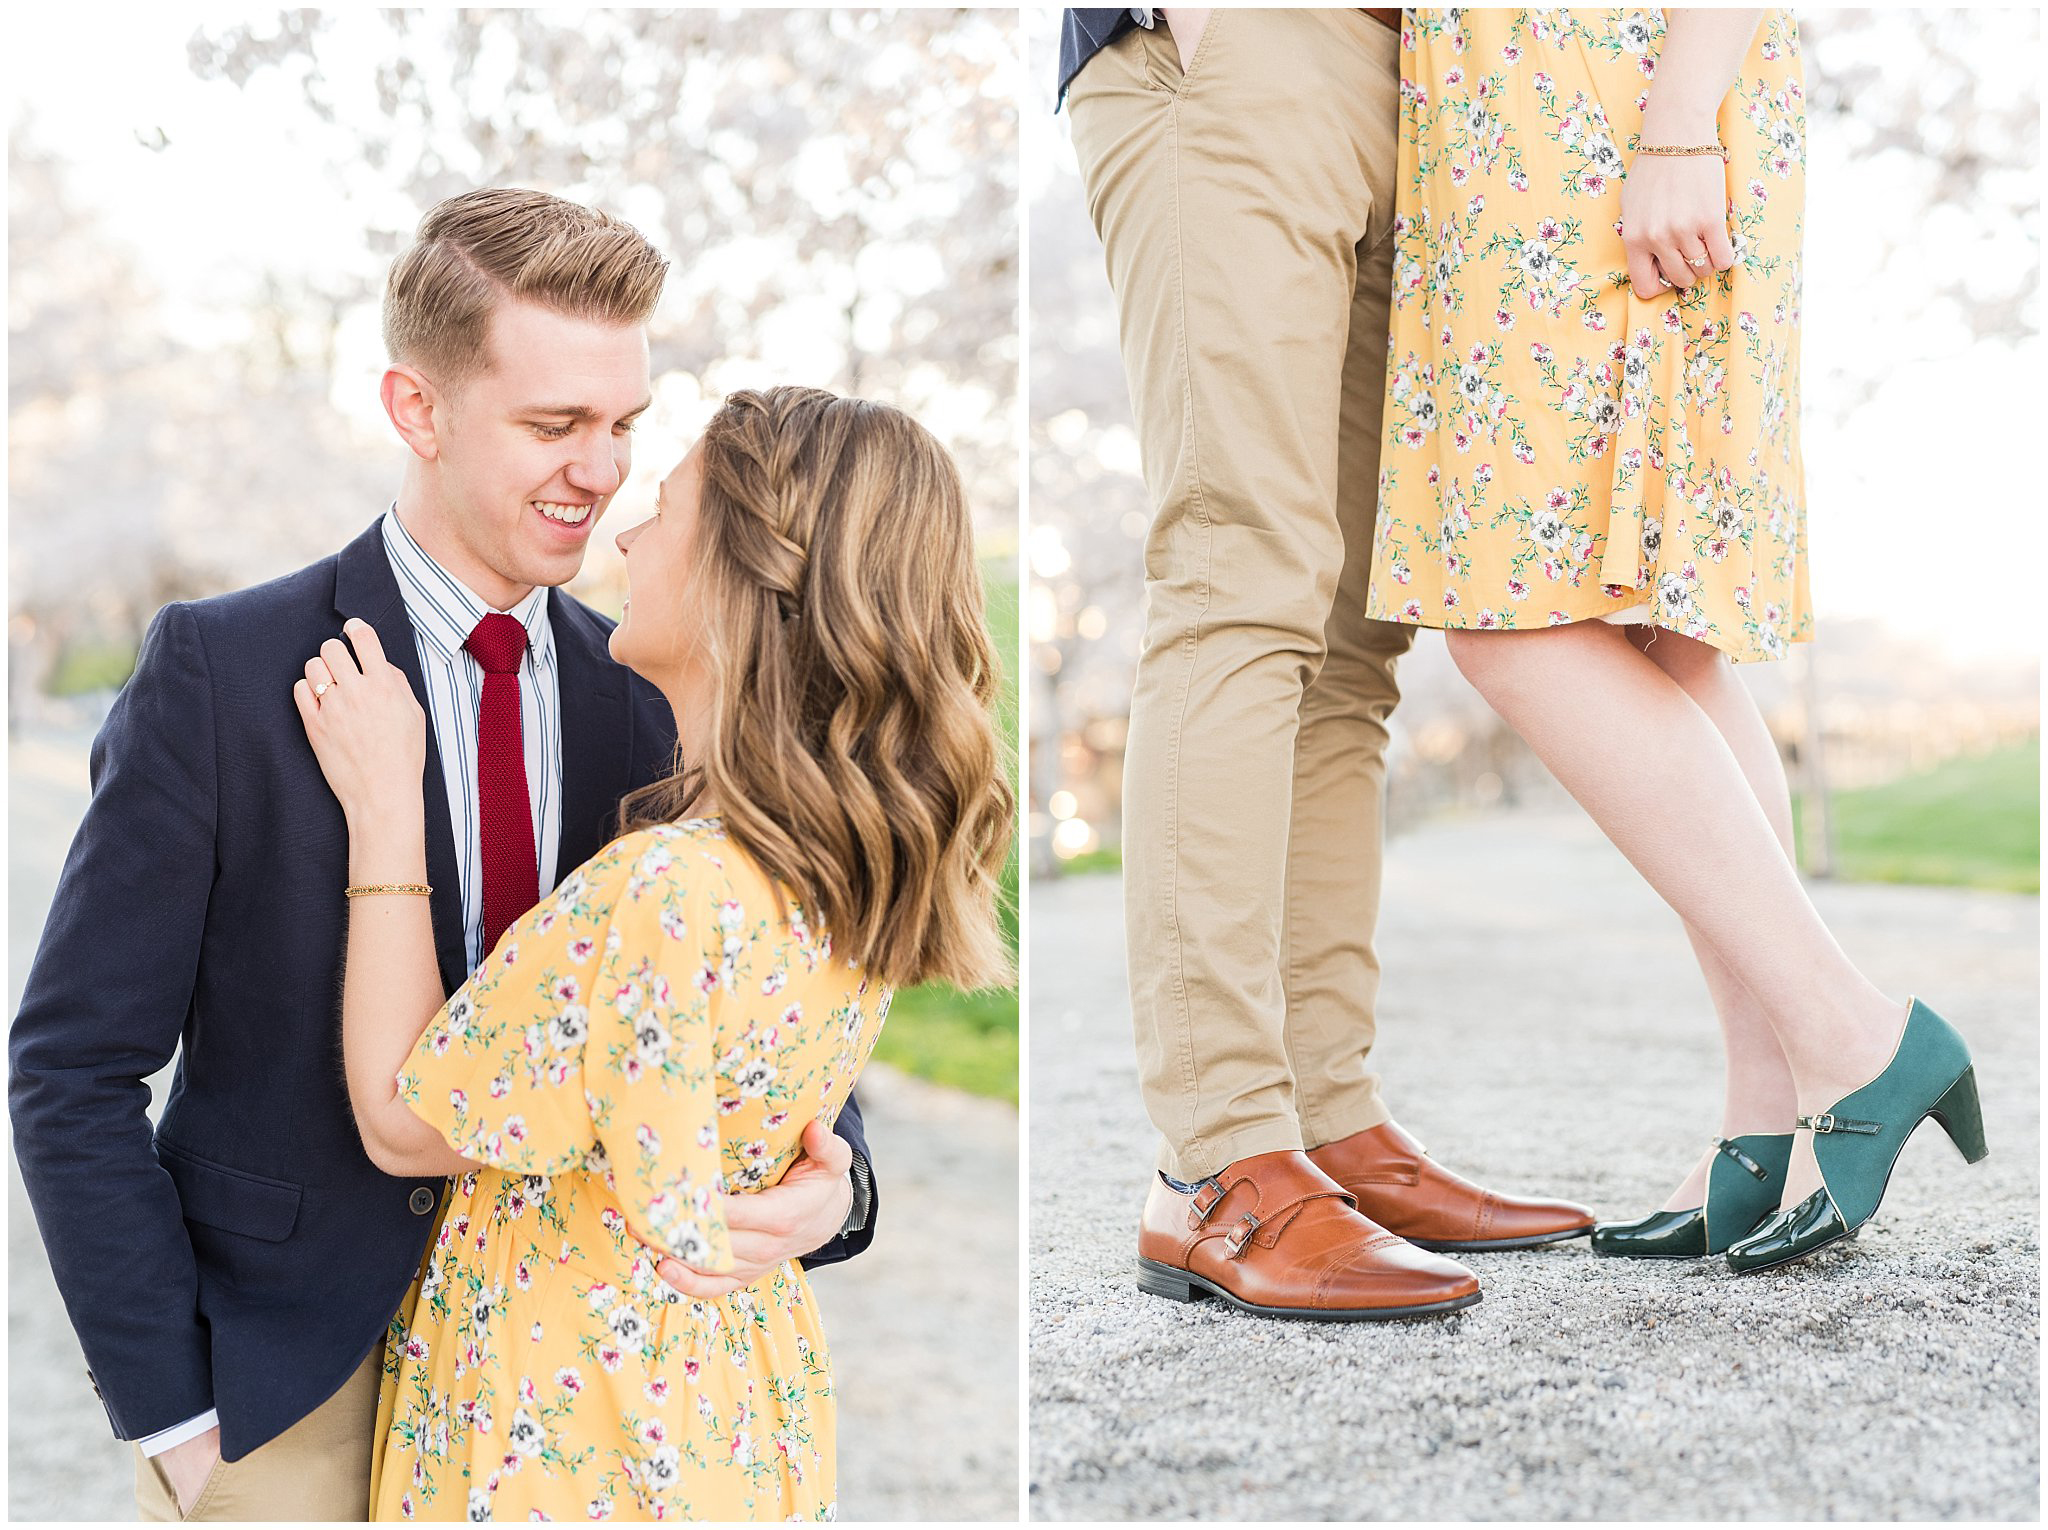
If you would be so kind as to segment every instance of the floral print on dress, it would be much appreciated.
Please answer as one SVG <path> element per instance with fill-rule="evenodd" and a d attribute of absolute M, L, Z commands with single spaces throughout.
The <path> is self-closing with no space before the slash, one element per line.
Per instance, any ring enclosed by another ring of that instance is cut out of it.
<path fill-rule="evenodd" d="M 668 1254 L 709 1272 L 732 1267 L 725 1201 L 774 1183 L 798 1154 L 806 1122 L 836 1116 L 873 1045 L 891 995 L 833 952 L 830 938 L 709 819 L 643 830 L 616 840 L 507 931 L 496 950 L 424 1031 L 398 1080 L 403 1099 L 478 1167 L 453 1180 L 437 1233 L 387 1342 L 372 1498 L 376 1519 L 832 1519 L 837 1509 L 830 1363 L 808 1281 L 794 1260 L 725 1298 L 688 1299 L 661 1281 L 655 1266 Z"/>
<path fill-rule="evenodd" d="M 1385 431 L 1367 615 L 1412 625 L 1510 630 L 1578 621 L 1645 607 L 1650 620 L 1746 660 L 1776 658 L 1812 634 L 1798 420 L 1805 113 L 1797 33 L 1789 12 L 1768 12 L 1721 110 L 1735 267 L 1646 301 L 1633 296 L 1618 226 L 1621 192 L 1666 31 L 1662 10 L 1423 8 L 1405 13 L 1400 98 L 1403 123 Z"/>

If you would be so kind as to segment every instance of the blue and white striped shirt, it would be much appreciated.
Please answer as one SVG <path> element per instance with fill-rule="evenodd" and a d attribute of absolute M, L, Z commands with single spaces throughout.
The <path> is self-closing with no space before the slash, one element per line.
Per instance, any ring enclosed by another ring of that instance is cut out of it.
<path fill-rule="evenodd" d="M 483 670 L 462 647 L 475 627 L 493 609 L 433 560 L 403 526 L 394 507 L 382 520 L 384 543 L 418 642 L 427 710 L 440 755 L 462 893 L 468 968 L 473 969 L 484 960 L 478 742 Z M 554 888 L 562 817 L 562 757 L 558 674 L 545 588 L 537 588 L 508 612 L 525 626 L 530 644 L 518 674 L 526 779 L 533 810 L 540 895 Z"/>

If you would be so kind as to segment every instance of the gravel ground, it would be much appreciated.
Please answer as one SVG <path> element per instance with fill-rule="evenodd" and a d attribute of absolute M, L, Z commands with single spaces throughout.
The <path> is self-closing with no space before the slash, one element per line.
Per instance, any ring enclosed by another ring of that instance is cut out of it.
<path fill-rule="evenodd" d="M 841 1519 L 858 1520 L 1016 1520 L 1018 1511 L 1020 1381 L 1017 1337 L 1020 1301 L 1018 1116 L 1013 1108 L 871 1064 L 858 1086 L 870 1143 L 882 1182 L 883 1200 L 875 1244 L 855 1262 L 814 1275 L 840 1388 Z"/>
<path fill-rule="evenodd" d="M 1447 1320 L 1328 1326 L 1265 1319 L 1140 1295 L 1132 1285 L 1133 1238 L 1153 1146 L 1136 1088 L 1122 960 L 1120 883 L 1086 876 L 1032 890 L 1030 1512 L 1044 1519 L 2037 1519 L 2039 1515 L 2039 899 L 1947 889 L 1821 885 L 1814 896 L 1844 945 L 1888 991 L 1919 991 L 1962 1028 L 1976 1055 L 1992 1156 L 1969 1168 L 1932 1124 L 1909 1142 L 1880 1215 L 1851 1243 L 1784 1272 L 1736 1278 L 1717 1263 L 1595 1261 L 1584 1244 L 1469 1256 L 1486 1299 Z M 1656 1207 L 1712 1132 L 1720 1071 L 1711 1010 L 1677 923 L 1582 816 L 1549 811 L 1433 825 L 1398 840 L 1390 853 L 1380 951 L 1386 967 L 1378 1057 L 1398 1117 L 1451 1166 L 1505 1190 L 1571 1195 L 1616 1218 Z"/>
<path fill-rule="evenodd" d="M 814 1275 L 839 1384 L 841 1518 L 858 1521 L 1015 1519 L 1017 1511 L 1018 1124 L 1012 1107 L 930 1085 L 876 1064 L 863 1077 L 859 1091 L 884 1198 L 876 1242 L 863 1257 Z M 133 1520 L 130 1448 L 110 1437 L 104 1412 L 85 1383 L 84 1362 L 64 1312 L 10 1151 L 9 1216 L 8 1506 L 10 1520 Z M 61 859 L 86 801 L 83 738 L 18 741 L 10 756 L 9 1017 L 15 1010 Z M 154 1085 L 159 1104 L 168 1076 Z"/>

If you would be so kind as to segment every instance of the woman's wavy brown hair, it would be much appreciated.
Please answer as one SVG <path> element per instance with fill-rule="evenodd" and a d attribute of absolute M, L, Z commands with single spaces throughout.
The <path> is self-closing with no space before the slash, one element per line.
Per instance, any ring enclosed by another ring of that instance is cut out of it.
<path fill-rule="evenodd" d="M 674 775 L 626 797 L 621 814 L 627 830 L 688 816 L 700 801 L 715 803 L 727 833 L 831 932 L 835 949 L 896 987 L 941 978 L 965 989 L 1006 984 L 1013 970 L 994 915 L 1002 869 L 1011 846 L 1015 801 L 991 712 L 1002 680 L 987 628 L 965 492 L 952 458 L 925 429 L 898 408 L 801 386 L 732 393 L 703 432 L 700 510 L 691 543 L 690 615 L 713 679 L 701 736 L 680 741 Z"/>

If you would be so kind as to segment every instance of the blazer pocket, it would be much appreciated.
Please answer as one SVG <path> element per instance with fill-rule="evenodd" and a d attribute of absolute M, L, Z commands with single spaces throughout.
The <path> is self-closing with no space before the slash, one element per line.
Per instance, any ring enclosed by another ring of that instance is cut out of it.
<path fill-rule="evenodd" d="M 282 1242 L 292 1231 L 303 1194 L 301 1186 L 213 1163 L 159 1138 L 155 1141 L 159 1160 L 174 1182 L 186 1220 L 269 1242 Z"/>

